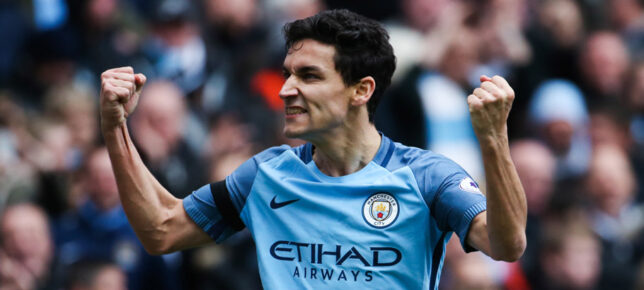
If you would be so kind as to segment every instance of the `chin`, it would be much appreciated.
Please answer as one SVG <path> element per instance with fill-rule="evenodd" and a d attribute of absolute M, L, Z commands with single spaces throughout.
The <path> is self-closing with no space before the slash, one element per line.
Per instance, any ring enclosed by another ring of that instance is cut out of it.
<path fill-rule="evenodd" d="M 285 137 L 290 138 L 301 138 L 302 134 L 292 130 L 285 129 L 284 132 Z"/>
<path fill-rule="evenodd" d="M 284 129 L 284 133 L 285 137 L 290 138 L 295 138 L 304 139 L 308 133 L 307 130 L 301 128 L 299 129 L 293 128 L 289 128 L 289 126 L 286 126 Z"/>

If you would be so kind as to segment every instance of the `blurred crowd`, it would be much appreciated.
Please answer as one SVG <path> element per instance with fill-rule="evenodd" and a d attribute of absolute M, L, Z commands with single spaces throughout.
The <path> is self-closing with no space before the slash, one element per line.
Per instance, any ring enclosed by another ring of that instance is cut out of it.
<path fill-rule="evenodd" d="M 149 78 L 137 110 L 129 121 L 133 139 L 149 169 L 169 191 L 181 199 L 203 184 L 223 179 L 244 161 L 265 147 L 286 143 L 296 146 L 302 141 L 285 139 L 281 134 L 282 104 L 277 94 L 283 81 L 281 66 L 285 51 L 280 27 L 285 23 L 330 8 L 347 8 L 383 22 L 390 33 L 398 64 L 392 85 L 376 113 L 377 128 L 396 141 L 441 153 L 457 161 L 484 187 L 484 173 L 478 144 L 471 127 L 466 97 L 478 84 L 480 75 L 500 75 L 509 80 L 517 95 L 508 125 L 513 159 L 525 189 L 528 203 L 527 250 L 518 263 L 496 262 L 479 253 L 464 254 L 455 235 L 448 247 L 440 289 L 644 289 L 644 0 L 373 0 L 369 1 L 307 0 L 0 0 L 0 289 L 261 289 L 253 243 L 247 230 L 237 234 L 224 243 L 162 256 L 149 256 L 138 241 L 121 208 L 114 176 L 99 130 L 98 100 L 101 72 L 109 68 L 129 65 Z"/>

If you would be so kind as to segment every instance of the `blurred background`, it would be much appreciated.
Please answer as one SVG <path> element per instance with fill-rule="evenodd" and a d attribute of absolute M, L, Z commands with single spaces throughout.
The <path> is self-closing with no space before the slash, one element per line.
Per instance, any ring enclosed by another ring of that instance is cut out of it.
<path fill-rule="evenodd" d="M 267 146 L 300 143 L 281 136 L 282 104 L 277 94 L 283 81 L 281 65 L 285 52 L 280 28 L 284 23 L 332 8 L 346 8 L 381 21 L 388 29 L 399 62 L 392 86 L 376 113 L 376 127 L 394 140 L 444 154 L 461 164 L 481 183 L 485 182 L 479 147 L 470 125 L 466 96 L 477 86 L 480 74 L 505 76 L 517 93 L 509 124 L 512 156 L 526 191 L 528 203 L 528 249 L 518 263 L 496 262 L 479 253 L 464 254 L 455 235 L 448 248 L 440 289 L 644 289 L 644 1 L 638 0 L 217 0 L 0 0 L 0 289 L 214 289 L 261 289 L 253 243 L 246 230 L 223 243 L 163 256 L 148 256 L 134 235 L 121 208 L 111 165 L 100 136 L 98 112 L 100 73 L 109 68 L 129 65 L 149 78 L 137 111 L 129 121 L 134 140 L 150 171 L 177 197 L 184 197 L 201 185 L 223 179 L 244 161 Z"/>

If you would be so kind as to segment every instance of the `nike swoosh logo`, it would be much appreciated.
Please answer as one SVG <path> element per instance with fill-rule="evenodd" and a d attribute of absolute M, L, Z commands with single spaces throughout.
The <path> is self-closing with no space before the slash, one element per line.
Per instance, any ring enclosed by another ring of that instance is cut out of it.
<path fill-rule="evenodd" d="M 270 203 L 270 207 L 273 209 L 277 209 L 288 205 L 297 201 L 299 201 L 299 199 L 295 199 L 282 202 L 276 202 L 276 196 L 274 196 Z"/>

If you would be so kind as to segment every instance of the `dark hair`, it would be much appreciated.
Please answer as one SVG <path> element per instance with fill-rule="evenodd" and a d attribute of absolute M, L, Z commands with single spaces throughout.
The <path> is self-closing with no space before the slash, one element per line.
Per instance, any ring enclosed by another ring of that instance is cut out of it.
<path fill-rule="evenodd" d="M 311 39 L 334 46 L 336 50 L 334 61 L 336 69 L 341 75 L 346 86 L 358 83 L 361 78 L 368 76 L 373 77 L 376 83 L 376 88 L 367 105 L 370 122 L 373 122 L 375 111 L 382 95 L 391 82 L 391 78 L 396 66 L 396 61 L 387 31 L 377 22 L 343 8 L 342 10 L 330 10 L 321 12 L 313 16 L 288 23 L 284 25 L 284 34 L 286 41 L 286 48 L 290 49 L 296 42 L 306 39 Z"/>

